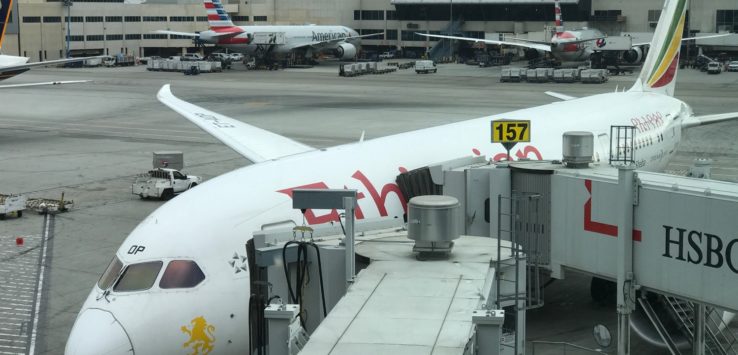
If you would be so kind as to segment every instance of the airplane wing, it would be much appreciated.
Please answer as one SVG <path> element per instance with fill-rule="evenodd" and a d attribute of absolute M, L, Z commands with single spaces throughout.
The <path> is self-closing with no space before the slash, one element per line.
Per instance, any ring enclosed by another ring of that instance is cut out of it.
<path fill-rule="evenodd" d="M 550 91 L 546 91 L 545 94 L 559 99 L 565 101 L 576 99 L 576 97 L 571 96 L 556 92 Z"/>
<path fill-rule="evenodd" d="M 289 48 L 290 50 L 298 48 L 311 46 L 318 47 L 345 41 L 351 39 L 355 39 L 368 37 L 382 35 L 384 34 L 380 32 L 381 33 L 375 33 L 363 35 L 343 37 L 334 39 L 333 40 L 319 41 L 304 43 L 297 44 Z"/>
<path fill-rule="evenodd" d="M 313 148 L 290 139 L 205 109 L 189 103 L 174 96 L 171 91 L 170 85 L 166 84 L 159 91 L 157 95 L 158 100 L 237 152 L 255 163 L 313 150 Z"/>
<path fill-rule="evenodd" d="M 94 59 L 104 57 L 102 56 L 93 56 L 89 57 L 69 58 L 62 59 L 39 62 L 19 64 L 0 67 L 1 72 L 7 72 L 19 70 L 28 69 L 33 67 L 44 66 L 49 66 L 68 63 L 82 61 L 90 59 Z"/>
<path fill-rule="evenodd" d="M 199 33 L 183 32 L 164 30 L 156 30 L 152 33 L 165 34 L 176 35 L 190 37 L 199 37 Z"/>
<path fill-rule="evenodd" d="M 719 34 L 704 36 L 694 37 L 682 38 L 682 41 L 693 40 L 703 39 L 716 38 L 723 37 L 731 35 L 733 35 L 733 33 L 725 33 L 723 34 Z M 650 42 L 643 42 L 641 43 L 636 43 L 632 45 L 634 46 L 641 46 L 650 45 Z"/>
<path fill-rule="evenodd" d="M 501 45 L 514 46 L 534 49 L 542 51 L 551 52 L 551 46 L 548 44 L 544 44 L 532 42 L 526 42 L 504 41 L 483 39 L 462 37 L 455 36 L 439 35 L 435 35 L 420 33 L 415 34 L 428 37 L 459 40 L 475 42 L 481 42 L 489 44 L 497 45 Z"/>
<path fill-rule="evenodd" d="M 730 113 L 714 114 L 709 115 L 697 116 L 692 116 L 686 119 L 685 120 L 682 125 L 684 128 L 688 128 L 693 127 L 711 124 L 718 123 L 735 119 L 738 119 L 738 112 L 734 112 Z"/>
<path fill-rule="evenodd" d="M 90 80 L 74 80 L 72 81 L 58 81 L 46 82 L 30 83 L 16 84 L 0 85 L 0 89 L 11 88 L 28 87 L 48 85 L 60 85 L 65 84 L 84 83 L 92 81 Z"/>

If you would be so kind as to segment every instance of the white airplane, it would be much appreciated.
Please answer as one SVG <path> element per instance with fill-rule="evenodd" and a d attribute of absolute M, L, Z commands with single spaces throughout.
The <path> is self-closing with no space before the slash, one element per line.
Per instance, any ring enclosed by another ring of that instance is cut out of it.
<path fill-rule="evenodd" d="M 547 53 L 563 63 L 571 62 L 578 63 L 588 61 L 592 55 L 607 44 L 607 36 L 598 30 L 586 28 L 571 30 L 565 30 L 563 25 L 561 8 L 558 0 L 554 0 L 555 8 L 555 32 L 550 41 L 538 41 L 516 38 L 509 40 L 495 40 L 443 35 L 434 35 L 422 33 L 415 33 L 421 36 L 483 43 L 495 45 L 501 45 L 525 48 L 526 58 L 531 59 L 542 57 Z M 650 45 L 650 43 L 633 43 L 631 49 L 622 53 L 622 60 L 628 64 L 639 64 L 643 58 L 644 47 Z M 731 34 L 718 34 L 700 37 L 683 38 L 682 41 L 722 37 Z"/>
<path fill-rule="evenodd" d="M 296 188 L 356 188 L 361 194 L 356 211 L 357 219 L 404 215 L 407 206 L 394 180 L 399 172 L 468 155 L 485 155 L 494 159 L 506 158 L 502 148 L 489 142 L 490 121 L 497 119 L 530 119 L 532 141 L 513 152 L 515 157 L 561 159 L 561 137 L 566 130 L 591 131 L 596 136 L 609 133 L 611 125 L 634 125 L 637 130 L 635 153 L 644 170 L 662 170 L 676 150 L 684 129 L 738 118 L 738 112 L 696 117 L 687 104 L 673 97 L 681 37 L 688 0 L 669 0 L 665 5 L 643 70 L 630 90 L 578 98 L 555 94 L 562 101 L 542 106 L 323 149 L 316 149 L 183 101 L 174 96 L 166 84 L 158 93 L 159 100 L 254 163 L 211 180 L 171 200 L 143 220 L 127 237 L 82 306 L 66 344 L 66 354 L 130 354 L 199 353 L 241 354 L 249 352 L 249 270 L 244 246 L 254 232 L 276 225 L 302 225 L 303 215 L 292 208 L 291 191 Z M 338 212 L 308 211 L 304 218 L 310 225 L 339 220 Z M 599 149 L 600 158 L 608 156 L 608 151 Z"/>
<path fill-rule="evenodd" d="M 25 57 L 6 55 L 0 54 L 0 81 L 10 78 L 29 70 L 30 68 L 40 66 L 49 66 L 81 61 L 96 57 L 76 58 L 71 58 L 32 63 L 28 63 L 29 58 Z M 2 48 L 2 44 L 5 34 L 6 26 L 9 22 L 13 0 L 0 0 L 0 18 L 3 21 L 0 25 L 0 49 Z M 0 86 L 0 88 L 7 88 L 28 86 L 49 85 L 76 83 L 87 82 L 87 80 L 76 80 L 74 81 L 61 81 L 10 85 Z"/>
<path fill-rule="evenodd" d="M 355 57 L 360 46 L 360 38 L 380 35 L 382 33 L 359 35 L 356 31 L 344 26 L 291 25 L 273 26 L 235 26 L 224 9 L 220 0 L 203 0 L 207 15 L 210 29 L 197 33 L 181 32 L 165 30 L 154 31 L 157 33 L 187 36 L 204 43 L 214 44 L 238 52 L 254 55 L 268 54 L 283 55 L 299 49 L 305 51 L 305 58 L 311 58 L 319 52 L 332 54 L 343 60 L 348 60 Z"/>

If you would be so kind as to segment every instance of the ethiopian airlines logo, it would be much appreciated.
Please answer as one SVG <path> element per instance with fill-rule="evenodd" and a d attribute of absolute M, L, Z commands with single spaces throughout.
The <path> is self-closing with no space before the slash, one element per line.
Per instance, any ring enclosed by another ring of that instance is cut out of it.
<path fill-rule="evenodd" d="M 207 322 L 202 315 L 191 320 L 191 327 L 183 326 L 181 327 L 181 331 L 189 336 L 189 340 L 183 344 L 183 348 L 190 348 L 192 351 L 191 355 L 207 355 L 214 349 L 213 344 L 215 340 L 213 333 L 216 327 L 207 323 Z"/>

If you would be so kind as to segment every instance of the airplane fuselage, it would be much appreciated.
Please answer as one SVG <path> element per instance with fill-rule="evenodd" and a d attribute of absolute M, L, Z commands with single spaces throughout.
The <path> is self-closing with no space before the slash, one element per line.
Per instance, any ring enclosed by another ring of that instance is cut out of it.
<path fill-rule="evenodd" d="M 594 52 L 593 47 L 596 39 L 604 36 L 599 30 L 593 29 L 581 29 L 575 30 L 565 31 L 559 34 L 554 35 L 551 41 L 551 54 L 561 62 L 581 62 L 588 61 Z M 592 39 L 592 40 L 584 42 L 578 42 L 587 39 Z M 578 43 L 566 43 L 571 41 L 577 41 Z"/>
<path fill-rule="evenodd" d="M 96 286 L 86 300 L 68 342 L 68 347 L 89 348 L 89 353 L 100 352 L 88 344 L 86 324 L 81 318 L 100 319 L 111 316 L 115 328 L 109 331 L 128 339 L 136 354 L 162 353 L 181 350 L 192 342 L 194 329 L 212 325 L 212 336 L 205 335 L 205 341 L 217 353 L 244 353 L 248 351 L 249 270 L 236 271 L 244 264 L 246 243 L 254 233 L 276 223 L 280 225 L 302 224 L 303 215 L 291 207 L 290 190 L 296 188 L 346 188 L 359 190 L 356 218 L 363 219 L 385 216 L 403 218 L 405 203 L 394 180 L 400 172 L 463 156 L 482 155 L 494 160 L 505 159 L 505 149 L 489 141 L 491 119 L 531 119 L 531 143 L 517 145 L 511 153 L 515 159 L 561 159 L 562 133 L 573 130 L 594 132 L 597 157 L 606 161 L 609 147 L 608 135 L 611 125 L 632 125 L 637 127 L 635 156 L 637 166 L 647 170 L 662 170 L 672 156 L 681 137 L 681 121 L 692 113 L 689 107 L 679 100 L 655 93 L 624 92 L 598 95 L 456 123 L 293 155 L 244 167 L 213 179 L 177 197 L 158 209 L 138 225 L 121 245 L 116 255 L 124 265 L 182 259 L 195 261 L 205 274 L 205 280 L 195 287 L 171 290 L 158 287 L 163 270 L 149 289 L 130 292 L 105 292 Z M 309 224 L 330 222 L 339 218 L 335 212 L 308 212 L 305 217 Z M 186 234 L 195 238 L 178 238 Z"/>
<path fill-rule="evenodd" d="M 320 26 L 316 25 L 294 26 L 289 26 L 270 25 L 266 26 L 237 26 L 242 33 L 234 37 L 213 40 L 212 43 L 222 46 L 234 51 L 252 55 L 256 54 L 259 50 L 265 50 L 271 45 L 260 43 L 255 43 L 254 39 L 260 33 L 284 33 L 284 43 L 276 43 L 271 50 L 274 53 L 282 54 L 287 53 L 296 48 L 304 47 L 314 43 L 350 37 L 358 36 L 357 32 L 345 26 Z M 334 43 L 327 45 L 317 45 L 313 46 L 320 50 L 335 49 L 338 43 Z M 358 47 L 361 42 L 357 39 L 349 39 L 345 41 Z M 202 37 L 207 37 L 208 31 L 204 31 L 205 35 L 201 34 Z"/>

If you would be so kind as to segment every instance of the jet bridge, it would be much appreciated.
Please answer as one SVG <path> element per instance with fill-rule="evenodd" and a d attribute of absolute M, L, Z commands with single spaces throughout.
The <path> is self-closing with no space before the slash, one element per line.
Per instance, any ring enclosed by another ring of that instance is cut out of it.
<path fill-rule="evenodd" d="M 536 279 L 544 269 L 552 278 L 564 278 L 567 271 L 585 272 L 601 279 L 621 281 L 618 287 L 623 315 L 636 310 L 636 302 L 657 330 L 651 335 L 641 329 L 643 325 L 637 322 L 633 326 L 641 335 L 656 337 L 651 341 L 662 342 L 675 354 L 683 353 L 686 347 L 704 347 L 704 354 L 738 354 L 738 341 L 723 319 L 723 311 L 738 312 L 738 237 L 736 233 L 738 210 L 738 184 L 589 164 L 582 168 L 569 168 L 562 162 L 523 161 L 508 163 L 481 163 L 477 157 L 442 163 L 410 172 L 398 178 L 398 184 L 407 196 L 421 190 L 457 197 L 461 203 L 460 228 L 462 232 L 503 238 L 513 230 L 528 257 L 528 299 L 537 292 L 541 294 L 539 307 L 543 305 L 543 291 Z M 632 227 L 620 227 L 629 218 Z M 631 180 L 623 180 L 623 173 L 630 173 Z"/>

